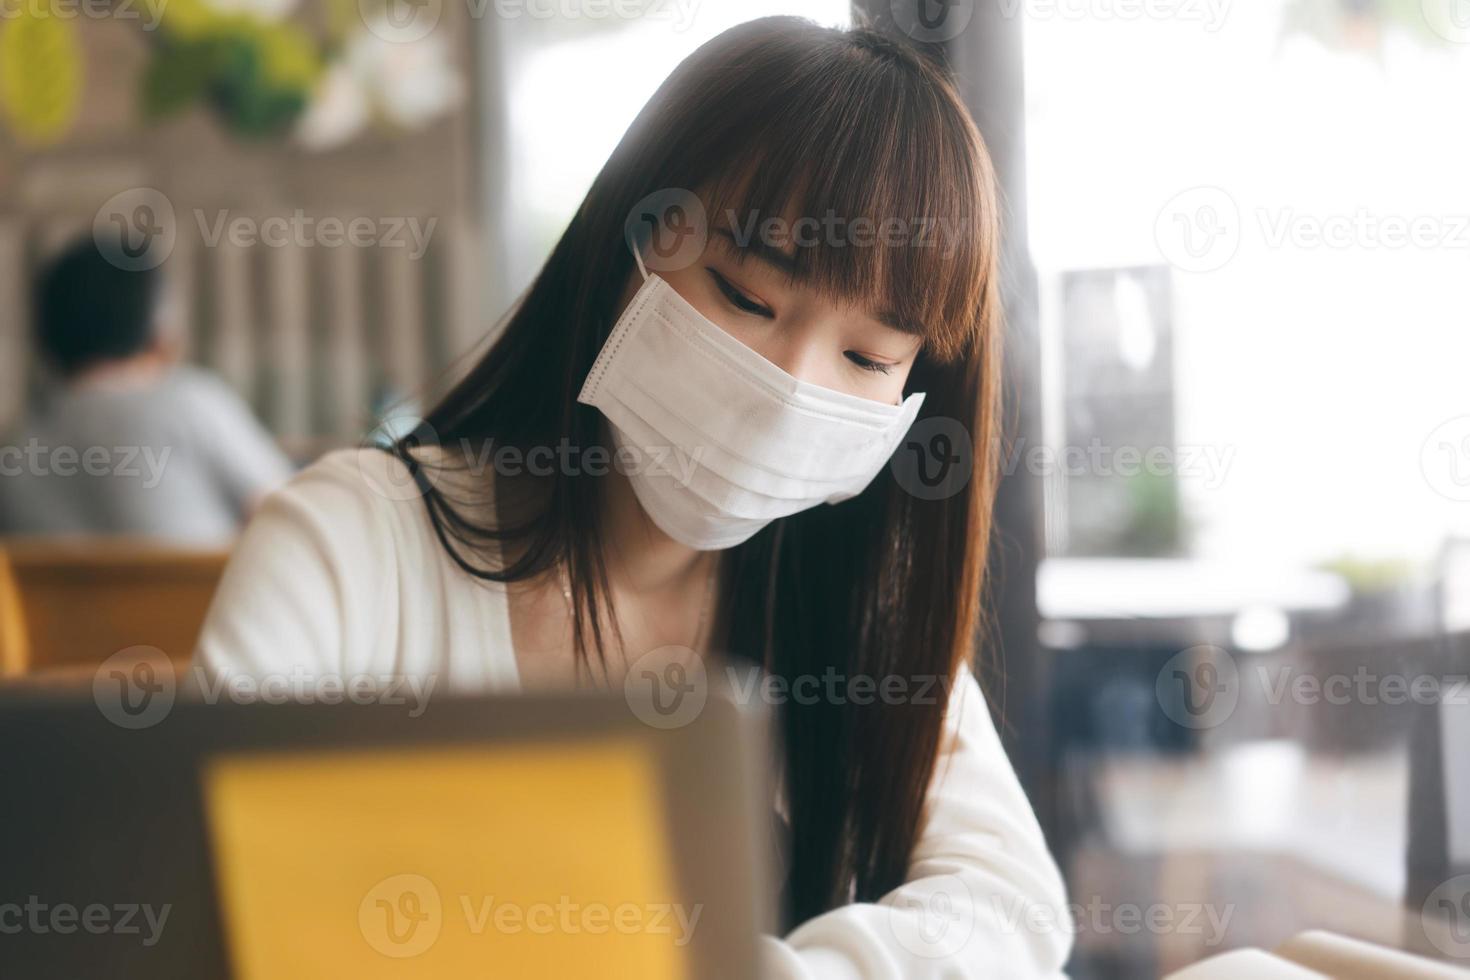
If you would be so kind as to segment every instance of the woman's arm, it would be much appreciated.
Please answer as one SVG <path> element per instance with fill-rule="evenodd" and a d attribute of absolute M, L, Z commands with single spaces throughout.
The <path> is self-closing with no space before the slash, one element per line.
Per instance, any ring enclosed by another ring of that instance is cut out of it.
<path fill-rule="evenodd" d="M 802 924 L 782 941 L 768 940 L 766 975 L 783 978 L 890 978 L 906 980 L 929 977 L 1058 978 L 1071 947 L 1072 931 L 1063 882 L 999 739 L 981 691 L 968 668 L 958 675 L 947 713 L 945 738 L 929 795 L 926 822 L 914 853 L 907 882 L 875 903 L 860 903 L 836 909 Z"/>

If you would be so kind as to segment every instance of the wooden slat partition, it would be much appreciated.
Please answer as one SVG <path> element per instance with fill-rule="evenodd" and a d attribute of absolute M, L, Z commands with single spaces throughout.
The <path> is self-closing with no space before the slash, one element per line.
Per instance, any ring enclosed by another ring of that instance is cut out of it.
<path fill-rule="evenodd" d="M 474 225 L 462 218 L 440 220 L 434 227 L 427 255 L 416 256 L 412 237 L 400 231 L 397 245 L 243 244 L 224 234 L 211 243 L 181 206 L 174 249 L 162 267 L 171 285 L 170 307 L 186 357 L 215 371 L 256 407 L 267 426 L 287 440 L 356 441 L 369 426 L 378 384 L 385 382 L 400 396 L 426 395 L 425 386 L 452 361 L 482 342 L 488 326 L 481 316 L 480 250 Z M 0 432 L 19 417 L 36 363 L 29 346 L 29 288 L 40 265 L 76 236 L 90 234 L 92 214 L 0 218 Z M 349 217 L 353 212 L 335 209 L 314 215 Z"/>
<path fill-rule="evenodd" d="M 269 414 L 267 421 L 276 433 L 287 438 L 309 435 L 311 382 L 309 325 L 310 295 L 308 280 L 308 251 L 297 244 L 267 249 L 265 293 L 267 313 L 265 325 L 269 343 L 260 363 L 265 373 L 264 404 Z"/>
<path fill-rule="evenodd" d="M 92 224 L 78 216 L 69 215 L 50 219 L 39 225 L 34 244 L 34 248 L 40 258 L 45 259 L 52 257 L 75 240 L 92 233 Z"/>
<path fill-rule="evenodd" d="M 17 417 L 23 411 L 27 386 L 27 366 L 30 361 L 30 306 L 28 292 L 29 277 L 20 271 L 27 268 L 25 227 L 18 219 L 8 219 L 0 223 L 0 319 L 0 383 L 0 429 L 9 420 Z"/>
<path fill-rule="evenodd" d="M 457 379 L 467 368 L 470 355 L 477 352 L 491 326 L 490 321 L 483 322 L 480 314 L 483 258 L 479 251 L 478 240 L 468 222 L 457 218 L 441 222 L 444 243 L 435 252 L 442 265 L 445 326 L 445 356 L 454 369 L 453 376 Z"/>
<path fill-rule="evenodd" d="M 383 346 L 380 355 L 383 360 L 385 378 L 396 399 L 414 393 L 425 382 L 427 373 L 427 322 L 422 295 L 422 260 L 413 258 L 408 247 L 386 248 L 375 249 L 383 291 L 379 335 Z"/>
<path fill-rule="evenodd" d="M 209 365 L 250 401 L 255 393 L 256 346 L 253 293 L 251 286 L 251 252 L 244 246 L 223 238 L 208 250 L 213 290 L 212 331 L 209 347 Z"/>
<path fill-rule="evenodd" d="M 167 314 L 172 320 L 164 326 L 173 332 L 171 340 L 177 343 L 181 358 L 186 361 L 195 361 L 199 355 L 198 333 L 201 314 L 200 291 L 200 255 L 203 245 L 195 235 L 188 233 L 192 228 L 192 222 L 189 226 L 181 228 L 165 267 L 168 279 Z"/>
<path fill-rule="evenodd" d="M 364 319 L 364 280 L 362 256 L 360 250 L 341 248 L 325 252 L 324 297 L 324 366 L 323 375 L 328 393 L 325 427 L 329 432 L 357 432 L 365 423 L 367 414 L 369 377 Z"/>

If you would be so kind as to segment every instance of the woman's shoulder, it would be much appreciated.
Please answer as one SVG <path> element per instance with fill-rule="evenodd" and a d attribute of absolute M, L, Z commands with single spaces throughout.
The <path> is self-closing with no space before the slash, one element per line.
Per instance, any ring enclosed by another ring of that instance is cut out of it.
<path fill-rule="evenodd" d="M 258 562 L 263 556 L 279 563 L 281 552 L 325 564 L 336 578 L 366 583 L 371 579 L 381 589 L 401 565 L 421 562 L 433 536 L 422 494 L 404 462 L 376 447 L 330 450 L 266 496 L 241 536 L 234 564 Z"/>
<path fill-rule="evenodd" d="M 305 534 L 333 552 L 418 570 L 418 575 L 442 577 L 446 586 L 460 585 L 458 568 L 437 532 L 427 496 L 434 492 L 439 507 L 453 507 L 457 515 L 473 523 L 494 523 L 490 481 L 483 474 L 452 463 L 440 449 L 415 451 L 413 467 L 396 453 L 372 446 L 334 450 L 326 453 L 266 498 L 245 536 L 250 537 L 257 523 L 269 526 L 260 530 L 270 536 Z M 491 555 L 480 555 L 476 564 L 494 564 Z M 357 572 L 371 574 L 371 567 Z"/>
<path fill-rule="evenodd" d="M 305 467 L 267 497 L 262 506 L 262 513 L 285 509 L 304 513 L 324 521 L 327 525 L 348 527 L 367 522 L 381 529 L 384 520 L 406 520 L 415 508 L 422 509 L 423 491 L 403 461 L 389 452 L 375 447 L 357 447 L 329 451 Z"/>
<path fill-rule="evenodd" d="M 416 485 L 405 464 L 379 449 L 364 448 L 330 451 L 266 497 L 237 544 L 221 582 L 200 643 L 201 660 L 221 673 L 264 674 L 288 665 L 305 665 L 320 673 L 378 669 L 398 659 L 386 639 L 395 636 L 402 617 L 417 605 L 433 539 L 422 500 L 408 489 Z"/>
<path fill-rule="evenodd" d="M 212 679 L 239 674 L 258 677 L 300 669 L 313 676 L 340 677 L 389 674 L 436 675 L 446 684 L 475 689 L 515 680 L 507 611 L 503 597 L 457 565 L 436 532 L 425 497 L 429 487 L 442 490 L 442 482 L 384 450 L 369 447 L 328 452 L 267 497 L 240 539 L 219 586 L 197 650 L 203 676 Z M 498 638 L 488 649 L 486 637 Z"/>
<path fill-rule="evenodd" d="M 418 462 L 411 468 L 401 456 L 392 450 L 376 446 L 330 450 L 304 468 L 283 489 L 297 494 L 352 495 L 366 503 L 394 505 L 422 501 L 431 488 L 452 491 L 456 496 L 465 494 L 473 481 L 475 490 L 489 490 L 488 481 L 476 479 L 480 474 L 473 468 L 467 469 L 462 459 L 454 459 L 445 449 L 419 449 L 413 455 Z"/>
<path fill-rule="evenodd" d="M 412 487 L 415 483 L 402 460 L 390 450 L 374 445 L 329 450 L 302 469 L 287 485 L 301 492 L 330 492 L 330 487 L 342 492 L 370 495 L 374 499 L 406 499 L 407 494 L 394 488 Z"/>

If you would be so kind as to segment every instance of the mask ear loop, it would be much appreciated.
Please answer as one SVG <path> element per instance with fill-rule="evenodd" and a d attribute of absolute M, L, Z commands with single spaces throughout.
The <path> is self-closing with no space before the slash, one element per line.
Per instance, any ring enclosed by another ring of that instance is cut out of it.
<path fill-rule="evenodd" d="M 632 249 L 635 261 L 644 281 L 648 281 L 649 274 L 641 254 L 641 247 L 635 245 Z"/>

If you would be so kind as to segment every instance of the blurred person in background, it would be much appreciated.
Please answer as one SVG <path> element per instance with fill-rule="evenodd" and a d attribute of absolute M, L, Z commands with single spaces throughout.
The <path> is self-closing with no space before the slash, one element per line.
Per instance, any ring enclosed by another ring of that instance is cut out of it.
<path fill-rule="evenodd" d="M 0 445 L 0 535 L 100 534 L 150 537 L 188 545 L 216 546 L 230 542 L 262 495 L 289 477 L 292 466 L 242 400 L 221 379 L 180 362 L 167 314 L 165 279 L 158 269 L 133 270 L 115 245 L 87 238 L 69 246 L 41 272 L 34 288 L 35 347 L 55 379 L 42 393 L 39 404 Z"/>

